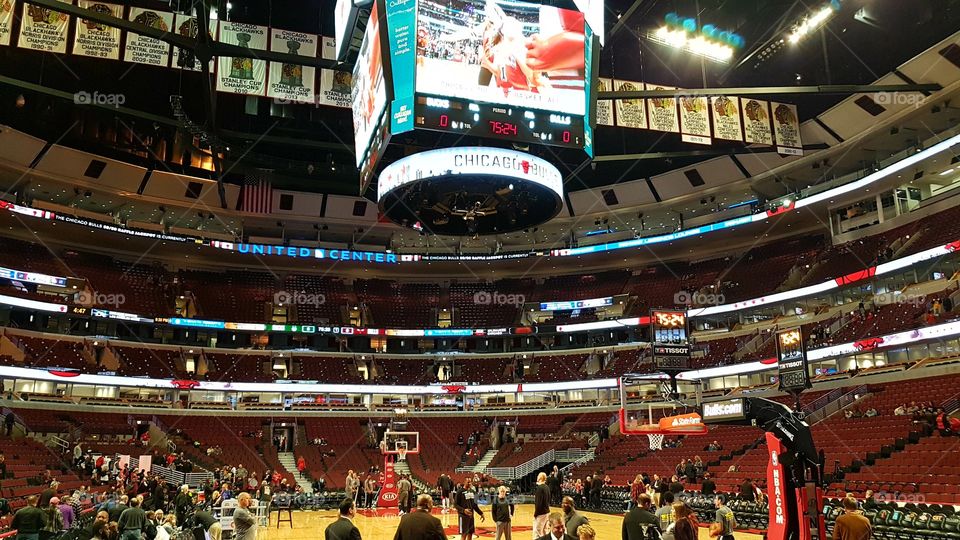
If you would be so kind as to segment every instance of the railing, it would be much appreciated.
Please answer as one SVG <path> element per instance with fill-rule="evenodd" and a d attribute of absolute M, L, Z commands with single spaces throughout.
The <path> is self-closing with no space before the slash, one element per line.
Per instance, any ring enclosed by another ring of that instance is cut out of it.
<path fill-rule="evenodd" d="M 485 473 L 502 480 L 513 480 L 521 478 L 554 462 L 569 462 L 573 464 L 593 459 L 594 455 L 594 449 L 579 449 L 557 450 L 551 449 L 546 452 L 531 459 L 526 462 L 514 467 L 489 467 L 485 469 Z"/>
<path fill-rule="evenodd" d="M 803 408 L 803 411 L 807 413 L 812 413 L 824 407 L 842 396 L 844 392 L 842 388 L 837 388 L 812 401 Z"/>
<path fill-rule="evenodd" d="M 66 453 L 70 446 L 69 442 L 62 438 L 58 436 L 54 435 L 50 439 L 55 446 L 60 450 L 60 453 Z"/>
<path fill-rule="evenodd" d="M 587 462 L 592 461 L 595 457 L 595 452 L 592 448 L 584 452 L 580 457 L 564 466 L 559 469 L 561 476 L 565 475 L 569 471 Z"/>
<path fill-rule="evenodd" d="M 816 410 L 811 410 L 806 416 L 805 421 L 811 425 L 819 422 L 854 402 L 861 397 L 867 395 L 869 391 L 866 385 L 861 385 L 851 389 L 845 393 Z"/>

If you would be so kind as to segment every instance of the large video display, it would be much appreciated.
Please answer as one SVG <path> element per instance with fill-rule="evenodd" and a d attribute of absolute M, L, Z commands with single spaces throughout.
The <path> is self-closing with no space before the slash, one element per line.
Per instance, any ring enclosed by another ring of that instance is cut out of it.
<path fill-rule="evenodd" d="M 418 10 L 416 93 L 584 116 L 586 107 L 584 78 L 585 56 L 585 26 L 583 13 L 530 3 L 498 0 L 420 0 Z"/>
<path fill-rule="evenodd" d="M 387 96 L 380 33 L 378 2 L 374 2 L 369 21 L 367 25 L 357 61 L 354 67 L 353 76 L 352 105 L 357 167 L 360 167 L 380 118 L 387 105 Z"/>

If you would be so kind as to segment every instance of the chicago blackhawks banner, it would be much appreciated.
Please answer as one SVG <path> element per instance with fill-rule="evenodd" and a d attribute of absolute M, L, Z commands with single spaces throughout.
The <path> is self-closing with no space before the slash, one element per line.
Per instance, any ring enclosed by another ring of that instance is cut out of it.
<path fill-rule="evenodd" d="M 596 105 L 597 125 L 614 126 L 614 121 L 613 104 L 611 100 L 597 100 Z M 597 92 L 604 92 L 611 91 L 613 87 L 613 79 L 597 78 Z"/>
<path fill-rule="evenodd" d="M 712 144 L 709 117 L 709 108 L 707 96 L 684 96 L 679 99 L 681 138 L 684 142 L 707 145 Z"/>
<path fill-rule="evenodd" d="M 266 87 L 266 61 L 248 57 L 221 57 L 218 61 L 217 91 L 231 93 L 259 96 L 265 95 Z M 269 29 L 264 26 L 240 23 L 221 21 L 219 42 L 235 45 L 256 51 L 267 49 L 268 34 Z"/>
<path fill-rule="evenodd" d="M 713 133 L 715 138 L 724 140 L 743 141 L 740 103 L 738 97 L 716 96 L 710 98 L 710 105 L 713 121 Z"/>
<path fill-rule="evenodd" d="M 647 100 L 647 104 L 649 119 L 649 129 L 657 131 L 676 133 L 680 132 L 677 111 L 677 98 L 660 97 L 662 98 L 651 98 Z M 646 90 L 671 90 L 675 88 L 666 86 L 647 83 Z"/>
<path fill-rule="evenodd" d="M 10 45 L 10 41 L 12 32 L 12 28 L 14 4 L 14 0 L 0 0 L 0 45 Z"/>
<path fill-rule="evenodd" d="M 124 61 L 149 65 L 167 67 L 170 62 L 170 45 L 162 41 L 128 31 L 124 53 Z M 173 26 L 173 13 L 152 10 L 136 7 L 130 7 L 129 20 L 164 32 L 170 31 Z"/>
<path fill-rule="evenodd" d="M 174 31 L 179 35 L 195 39 L 198 35 L 199 29 L 198 20 L 194 17 L 177 13 L 174 20 Z M 190 51 L 178 48 L 175 48 L 172 63 L 173 67 L 180 67 L 185 70 L 200 71 L 202 67 L 194 55 Z M 216 36 L 216 20 L 211 20 L 208 32 L 213 40 Z M 213 73 L 214 69 L 213 60 L 211 60 L 209 72 Z"/>
<path fill-rule="evenodd" d="M 78 18 L 75 25 L 73 51 L 74 55 L 115 60 L 119 60 L 121 32 L 118 28 L 86 19 Z M 78 0 L 78 6 L 96 13 L 112 16 L 116 18 L 123 18 L 123 6 L 119 5 L 87 0 Z"/>
<path fill-rule="evenodd" d="M 765 101 L 752 99 L 740 98 L 742 106 L 744 127 L 745 142 L 772 145 L 773 141 L 770 123 L 769 103 Z"/>
<path fill-rule="evenodd" d="M 772 102 L 771 106 L 773 110 L 774 130 L 774 134 L 778 153 L 790 155 L 803 155 L 799 124 L 796 105 Z"/>
<path fill-rule="evenodd" d="M 621 99 L 615 101 L 614 105 L 616 113 L 616 126 L 623 127 L 641 129 L 646 129 L 648 125 L 647 121 L 646 102 L 642 99 Z M 643 90 L 644 84 L 641 82 L 614 80 L 613 85 L 616 91 L 636 91 Z"/>
<path fill-rule="evenodd" d="M 20 32 L 18 43 L 18 47 L 28 49 L 59 53 L 66 53 L 69 18 L 67 14 L 50 9 L 37 6 L 23 2 Z"/>
<path fill-rule="evenodd" d="M 315 68 L 279 62 L 271 62 L 267 96 L 279 100 L 295 102 L 313 103 L 315 98 Z M 314 34 L 309 34 L 276 29 L 271 29 L 271 51 L 311 57 L 316 57 L 318 36 Z"/>
<path fill-rule="evenodd" d="M 321 105 L 348 108 L 352 107 L 352 73 L 345 71 L 338 71 L 327 69 L 321 69 L 319 88 L 317 96 L 317 103 Z M 335 39 L 331 37 L 322 37 L 322 58 L 327 59 L 333 59 L 335 52 Z"/>

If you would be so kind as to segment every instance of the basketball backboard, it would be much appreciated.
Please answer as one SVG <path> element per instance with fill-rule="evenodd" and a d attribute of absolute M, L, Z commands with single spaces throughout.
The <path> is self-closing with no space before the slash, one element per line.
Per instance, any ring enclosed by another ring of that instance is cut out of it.
<path fill-rule="evenodd" d="M 405 460 L 407 454 L 417 454 L 420 452 L 419 439 L 419 432 L 404 432 L 387 430 L 381 443 L 380 447 L 383 454 L 394 455 L 400 460 Z"/>

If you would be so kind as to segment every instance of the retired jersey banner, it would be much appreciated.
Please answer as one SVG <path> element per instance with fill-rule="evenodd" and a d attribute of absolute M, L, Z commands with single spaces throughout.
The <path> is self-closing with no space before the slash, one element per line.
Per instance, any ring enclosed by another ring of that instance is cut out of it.
<path fill-rule="evenodd" d="M 23 3 L 20 32 L 18 43 L 18 47 L 28 49 L 58 53 L 67 53 L 67 36 L 69 24 L 69 16 L 64 13 L 30 4 Z"/>
<path fill-rule="evenodd" d="M 802 144 L 797 109 L 795 105 L 782 103 L 772 102 L 771 106 L 773 110 L 774 130 L 774 134 L 778 153 L 790 155 L 803 155 Z"/>
<path fill-rule="evenodd" d="M 345 71 L 338 71 L 327 69 L 321 69 L 319 88 L 317 95 L 317 104 L 345 108 L 352 108 L 352 73 Z M 327 59 L 334 59 L 335 51 L 335 39 L 331 37 L 322 37 L 322 58 Z"/>
<path fill-rule="evenodd" d="M 313 103 L 315 99 L 315 68 L 279 62 L 270 62 L 270 69 L 267 96 L 274 99 L 292 102 Z M 285 53 L 313 58 L 317 57 L 318 41 L 318 35 L 294 32 L 278 29 L 271 29 L 271 51 Z"/>
<path fill-rule="evenodd" d="M 707 145 L 712 144 L 709 116 L 709 103 L 706 96 L 684 96 L 679 99 L 681 138 L 684 142 Z"/>
<path fill-rule="evenodd" d="M 676 133 L 680 132 L 677 110 L 677 98 L 661 97 L 663 98 L 651 98 L 647 99 L 647 105 L 649 120 L 649 129 L 657 131 Z M 672 90 L 676 88 L 660 85 L 654 85 L 647 82 L 646 87 L 647 90 Z"/>
<path fill-rule="evenodd" d="M 170 51 L 171 47 L 168 43 L 128 31 L 124 52 L 124 61 L 149 65 L 165 67 L 169 66 Z M 168 33 L 173 27 L 174 17 L 172 13 L 136 7 L 131 7 L 128 19 L 136 23 Z"/>
<path fill-rule="evenodd" d="M 756 143 L 768 145 L 773 145 L 773 139 L 770 124 L 769 103 L 765 101 L 745 98 L 741 98 L 741 104 L 744 128 L 744 140 L 748 143 Z"/>
<path fill-rule="evenodd" d="M 199 25 L 197 18 L 182 14 L 176 13 L 174 21 L 174 31 L 179 35 L 195 39 L 198 35 Z M 172 66 L 192 71 L 199 71 L 203 68 L 200 63 L 190 51 L 178 48 L 175 48 L 172 60 Z M 216 20 L 211 20 L 208 32 L 213 40 L 216 36 Z M 209 72 L 214 72 L 213 61 L 211 58 Z"/>
<path fill-rule="evenodd" d="M 14 5 L 14 0 L 0 0 L 0 45 L 5 46 L 10 44 L 12 29 Z"/>
<path fill-rule="evenodd" d="M 738 97 L 717 96 L 710 98 L 710 107 L 713 119 L 713 136 L 717 139 L 739 141 L 743 141 L 740 103 Z"/>
<path fill-rule="evenodd" d="M 614 126 L 613 100 L 596 100 L 596 121 L 597 125 Z M 611 91 L 613 87 L 613 80 L 606 78 L 597 78 L 597 92 L 599 93 Z"/>
<path fill-rule="evenodd" d="M 78 18 L 75 25 L 73 51 L 74 55 L 115 60 L 120 60 L 121 30 L 118 28 L 86 19 Z M 89 0 L 78 0 L 78 6 L 93 12 L 121 19 L 123 18 L 123 6 Z"/>
<path fill-rule="evenodd" d="M 248 57 L 220 57 L 217 76 L 217 91 L 231 93 L 258 96 L 265 96 L 266 86 L 266 61 Z M 240 23 L 221 21 L 219 42 L 234 45 L 253 50 L 267 50 L 269 27 Z"/>
<path fill-rule="evenodd" d="M 648 125 L 645 99 L 619 99 L 614 102 L 616 117 L 616 126 L 623 127 L 641 129 L 646 129 Z M 644 84 L 640 82 L 613 80 L 613 86 L 615 91 L 638 91 L 643 90 Z"/>

